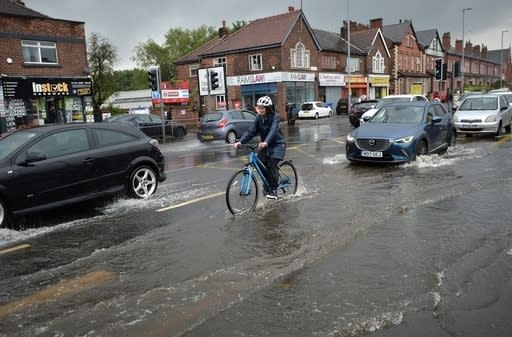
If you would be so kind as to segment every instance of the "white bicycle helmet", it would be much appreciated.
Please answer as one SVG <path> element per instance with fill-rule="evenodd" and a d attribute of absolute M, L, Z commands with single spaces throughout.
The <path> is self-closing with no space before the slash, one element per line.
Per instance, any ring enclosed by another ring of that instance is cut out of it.
<path fill-rule="evenodd" d="M 257 105 L 262 106 L 272 106 L 273 103 L 272 102 L 271 98 L 268 96 L 261 96 L 257 101 Z"/>

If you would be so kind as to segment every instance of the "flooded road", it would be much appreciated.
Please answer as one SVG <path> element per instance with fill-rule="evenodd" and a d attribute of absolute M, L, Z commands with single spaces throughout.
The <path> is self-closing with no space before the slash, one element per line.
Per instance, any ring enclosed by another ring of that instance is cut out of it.
<path fill-rule="evenodd" d="M 428 156 L 410 164 L 395 166 L 349 165 L 344 154 L 345 136 L 350 129 L 345 115 L 318 121 L 298 121 L 295 127 L 284 130 L 288 139 L 287 158 L 293 160 L 299 171 L 300 181 L 298 194 L 276 201 L 261 200 L 255 213 L 235 218 L 227 211 L 223 194 L 228 179 L 245 161 L 244 156 L 224 144 L 201 144 L 193 140 L 170 144 L 166 149 L 168 180 L 160 186 L 157 197 L 143 201 L 122 198 L 91 206 L 87 213 L 78 209 L 64 210 L 56 219 L 50 215 L 25 219 L 23 231 L 0 229 L 0 336 L 401 336 L 508 336 L 512 328 L 510 321 L 512 258 L 511 204 L 512 200 L 512 143 L 509 135 L 500 138 L 458 138 L 458 145 L 443 156 Z M 47 225 L 40 219 L 51 219 L 51 225 Z"/>

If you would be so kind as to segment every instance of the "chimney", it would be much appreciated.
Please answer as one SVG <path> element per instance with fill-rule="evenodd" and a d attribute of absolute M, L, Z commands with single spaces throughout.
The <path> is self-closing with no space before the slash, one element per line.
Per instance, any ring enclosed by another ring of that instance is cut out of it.
<path fill-rule="evenodd" d="M 218 33 L 219 38 L 221 39 L 228 35 L 229 33 L 229 31 L 227 27 L 226 26 L 226 22 L 224 19 L 222 22 L 222 27 L 219 28 Z"/>
<path fill-rule="evenodd" d="M 483 45 L 482 44 L 481 56 L 482 58 L 487 59 L 488 55 L 487 54 L 487 50 L 488 52 L 487 46 Z"/>
<path fill-rule="evenodd" d="M 15 2 L 25 7 L 26 6 L 24 2 L 21 0 L 16 0 Z"/>
<path fill-rule="evenodd" d="M 476 57 L 480 57 L 480 45 L 477 45 L 473 47 L 473 55 L 478 56 Z"/>
<path fill-rule="evenodd" d="M 443 35 L 442 40 L 443 48 L 446 50 L 451 48 L 451 39 L 450 32 L 445 32 Z"/>
<path fill-rule="evenodd" d="M 340 35 L 343 39 L 347 40 L 348 36 L 348 24 L 346 20 L 343 20 L 343 25 L 340 29 Z"/>
<path fill-rule="evenodd" d="M 383 19 L 381 18 L 370 19 L 370 29 L 374 29 L 378 28 L 382 29 L 383 25 Z"/>
<path fill-rule="evenodd" d="M 455 48 L 458 52 L 462 52 L 463 47 L 462 46 L 462 40 L 457 39 L 455 42 L 456 43 Z"/>
<path fill-rule="evenodd" d="M 288 6 L 288 12 L 292 12 L 295 11 L 295 7 L 293 6 Z"/>
<path fill-rule="evenodd" d="M 470 54 L 472 52 L 473 46 L 471 42 L 470 41 L 466 41 L 465 46 L 464 45 L 465 54 Z"/>

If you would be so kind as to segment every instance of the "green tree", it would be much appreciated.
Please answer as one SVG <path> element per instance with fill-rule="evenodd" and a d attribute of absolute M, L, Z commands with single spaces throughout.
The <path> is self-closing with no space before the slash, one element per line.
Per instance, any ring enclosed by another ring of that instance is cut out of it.
<path fill-rule="evenodd" d="M 115 71 L 114 74 L 115 91 L 133 90 L 137 90 L 148 89 L 148 75 L 146 70 L 138 69 L 132 69 L 130 70 L 123 70 Z"/>
<path fill-rule="evenodd" d="M 171 81 L 176 79 L 176 74 L 175 61 L 192 51 L 198 48 L 213 38 L 217 35 L 217 31 L 214 27 L 202 26 L 193 30 L 178 28 L 173 28 L 168 31 L 165 36 L 165 42 L 161 45 L 151 39 L 143 43 L 141 43 L 135 47 L 135 56 L 131 59 L 136 62 L 139 67 L 146 69 L 156 65 L 160 66 L 162 80 L 167 81 Z"/>
<path fill-rule="evenodd" d="M 101 121 L 101 114 L 100 107 L 106 99 L 108 97 L 115 92 L 114 71 L 114 64 L 119 60 L 116 48 L 105 38 L 97 33 L 92 33 L 88 42 L 88 59 L 92 80 L 92 96 L 94 116 L 95 121 Z"/>

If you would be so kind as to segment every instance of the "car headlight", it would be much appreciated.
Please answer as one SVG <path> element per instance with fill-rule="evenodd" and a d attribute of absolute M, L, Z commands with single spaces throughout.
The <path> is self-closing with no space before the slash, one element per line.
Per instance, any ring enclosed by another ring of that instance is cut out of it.
<path fill-rule="evenodd" d="M 351 143 L 355 141 L 355 137 L 352 136 L 352 134 L 348 134 L 347 137 L 347 142 L 350 142 Z"/>
<path fill-rule="evenodd" d="M 398 144 L 406 144 L 412 142 L 414 138 L 414 136 L 406 136 L 408 137 L 404 137 L 396 139 L 394 142 Z"/>
<path fill-rule="evenodd" d="M 485 120 L 485 122 L 496 122 L 497 120 L 497 119 L 496 115 L 492 115 L 488 116 Z"/>

